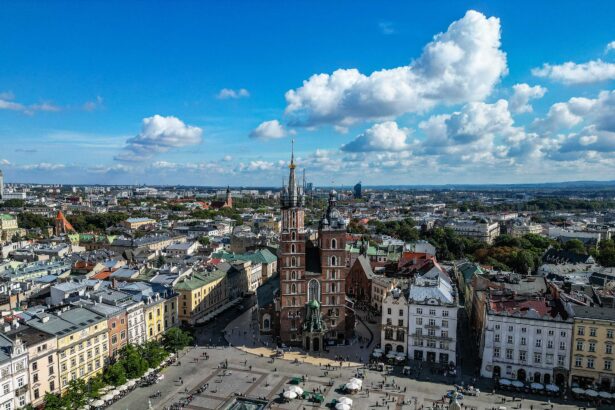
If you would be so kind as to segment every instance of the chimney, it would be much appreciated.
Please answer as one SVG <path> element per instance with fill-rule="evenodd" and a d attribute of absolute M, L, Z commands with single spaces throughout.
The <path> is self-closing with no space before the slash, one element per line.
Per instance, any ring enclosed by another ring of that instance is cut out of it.
<path fill-rule="evenodd" d="M 49 322 L 49 316 L 46 316 L 42 317 L 41 321 L 43 322 L 41 323 L 45 323 Z"/>

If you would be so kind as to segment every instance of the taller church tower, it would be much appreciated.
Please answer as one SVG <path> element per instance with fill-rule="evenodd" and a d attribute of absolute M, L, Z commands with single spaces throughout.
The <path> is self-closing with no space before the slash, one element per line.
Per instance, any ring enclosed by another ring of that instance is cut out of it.
<path fill-rule="evenodd" d="M 305 273 L 306 267 L 306 234 L 304 224 L 304 196 L 303 187 L 298 186 L 296 179 L 293 147 L 289 169 L 288 185 L 283 187 L 281 195 L 281 205 L 282 227 L 280 238 L 280 245 L 278 257 L 278 265 L 280 273 L 280 338 L 283 342 L 293 344 L 300 344 L 303 324 L 306 315 L 307 293 L 307 285 Z"/>

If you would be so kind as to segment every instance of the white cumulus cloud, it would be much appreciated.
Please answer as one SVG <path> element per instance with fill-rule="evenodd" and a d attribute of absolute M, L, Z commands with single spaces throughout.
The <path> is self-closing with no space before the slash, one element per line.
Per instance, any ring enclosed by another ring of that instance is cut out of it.
<path fill-rule="evenodd" d="M 606 54 L 607 53 L 613 50 L 615 50 L 615 41 L 612 41 L 608 43 L 605 49 Z"/>
<path fill-rule="evenodd" d="M 532 112 L 533 108 L 529 103 L 530 100 L 542 98 L 548 90 L 540 85 L 530 86 L 524 82 L 513 86 L 513 94 L 509 100 L 509 106 L 511 111 L 515 113 L 521 113 Z"/>
<path fill-rule="evenodd" d="M 482 100 L 490 94 L 494 86 L 507 71 L 506 55 L 500 48 L 500 20 L 495 17 L 488 18 L 480 12 L 470 10 L 459 20 L 452 23 L 446 32 L 438 34 L 424 48 L 421 56 L 409 65 L 377 71 L 369 75 L 363 74 L 356 69 L 339 69 L 330 74 L 316 74 L 304 81 L 301 87 L 287 91 L 285 96 L 287 104 L 285 112 L 289 117 L 291 124 L 310 126 L 322 124 L 348 125 L 359 120 L 389 117 L 411 112 L 422 112 L 439 104 L 453 104 Z"/>
<path fill-rule="evenodd" d="M 271 120 L 260 123 L 255 129 L 251 131 L 250 136 L 251 138 L 267 140 L 272 139 L 277 139 L 285 137 L 288 133 L 284 126 L 277 120 Z"/>
<path fill-rule="evenodd" d="M 199 144 L 202 140 L 202 128 L 187 125 L 179 119 L 173 116 L 164 117 L 159 115 L 154 116 L 143 119 L 141 131 L 138 135 L 127 140 L 126 145 L 123 152 L 115 157 L 116 160 L 120 160 L 137 161 L 149 158 L 158 153 L 166 152 L 174 148 L 179 148 Z"/>
<path fill-rule="evenodd" d="M 555 65 L 545 64 L 540 68 L 536 68 L 532 69 L 532 74 L 538 77 L 548 78 L 554 81 L 566 84 L 585 84 L 605 81 L 615 79 L 615 64 L 606 62 L 599 59 L 583 63 L 567 62 L 560 65 Z"/>
<path fill-rule="evenodd" d="M 388 151 L 400 151 L 410 148 L 406 141 L 411 131 L 407 128 L 400 128 L 396 122 L 392 121 L 385 122 L 376 124 L 358 136 L 352 141 L 340 147 L 342 151 L 353 152 Z"/>

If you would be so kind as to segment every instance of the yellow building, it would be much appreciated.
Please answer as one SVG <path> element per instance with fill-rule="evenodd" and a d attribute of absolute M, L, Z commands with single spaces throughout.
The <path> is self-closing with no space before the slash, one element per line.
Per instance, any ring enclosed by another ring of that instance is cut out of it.
<path fill-rule="evenodd" d="M 144 308 L 144 313 L 146 325 L 146 339 L 147 341 L 160 339 L 164 333 L 165 329 L 164 319 L 165 299 L 158 294 L 153 294 L 155 295 L 144 300 L 145 305 Z"/>
<path fill-rule="evenodd" d="M 615 373 L 614 369 L 615 361 L 615 309 L 610 308 L 574 306 L 574 323 L 571 360 L 571 383 L 577 383 L 582 387 L 597 385 L 598 389 L 610 391 L 615 385 Z"/>
<path fill-rule="evenodd" d="M 164 306 L 164 325 L 165 331 L 173 327 L 179 326 L 179 316 L 178 318 L 179 309 L 178 311 L 179 295 L 173 292 L 171 295 L 165 297 Z"/>
<path fill-rule="evenodd" d="M 229 301 L 227 288 L 226 273 L 222 271 L 215 271 L 210 273 L 199 273 L 190 275 L 175 285 L 174 289 L 179 295 L 179 319 L 182 324 L 186 324 L 193 325 L 199 320 L 212 313 L 224 305 Z"/>
<path fill-rule="evenodd" d="M 101 372 L 107 363 L 109 358 L 107 321 L 105 317 L 83 308 L 75 308 L 56 314 L 44 314 L 27 322 L 32 327 L 55 336 L 57 340 L 57 351 L 59 363 L 59 387 L 61 392 L 65 391 L 70 381 L 76 379 L 88 380 Z"/>

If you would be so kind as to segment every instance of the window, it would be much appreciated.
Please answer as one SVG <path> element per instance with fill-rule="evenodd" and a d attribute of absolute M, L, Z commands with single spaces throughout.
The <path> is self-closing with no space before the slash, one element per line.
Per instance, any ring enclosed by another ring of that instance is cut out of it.
<path fill-rule="evenodd" d="M 590 337 L 596 337 L 597 329 L 594 327 L 590 327 Z"/>
<path fill-rule="evenodd" d="M 448 320 L 442 320 L 442 327 L 444 328 L 448 328 Z"/>
<path fill-rule="evenodd" d="M 612 339 L 614 337 L 614 333 L 613 329 L 608 329 L 607 331 L 607 335 L 606 337 L 610 339 Z"/>
<path fill-rule="evenodd" d="M 404 324 L 404 320 L 402 319 L 398 319 L 398 326 L 403 326 Z"/>
<path fill-rule="evenodd" d="M 541 347 L 542 345 L 542 341 L 541 339 L 537 339 L 535 343 L 536 348 L 537 347 Z"/>
<path fill-rule="evenodd" d="M 392 314 L 392 312 L 391 308 L 387 308 L 387 314 L 390 314 L 388 315 Z"/>
<path fill-rule="evenodd" d="M 509 332 L 513 332 L 513 326 L 509 326 L 508 329 Z"/>
<path fill-rule="evenodd" d="M 10 390 L 9 384 L 7 383 L 3 385 L 3 394 L 5 395 L 9 394 Z"/>
<path fill-rule="evenodd" d="M 553 364 L 554 356 L 553 354 L 548 354 L 550 353 L 546 354 L 545 360 L 546 364 Z"/>
<path fill-rule="evenodd" d="M 436 315 L 436 310 L 434 309 L 430 309 L 429 311 L 429 315 L 434 316 Z"/>
<path fill-rule="evenodd" d="M 443 318 L 444 317 L 448 317 L 449 316 L 449 312 L 448 310 L 444 310 L 442 313 Z"/>
<path fill-rule="evenodd" d="M 495 325 L 495 330 L 500 330 L 500 325 L 498 324 Z"/>
<path fill-rule="evenodd" d="M 493 350 L 493 357 L 495 358 L 499 358 L 500 356 L 500 349 L 499 347 L 495 347 Z"/>
<path fill-rule="evenodd" d="M 582 357 L 580 356 L 575 356 L 575 367 L 582 367 Z"/>
<path fill-rule="evenodd" d="M 506 349 L 506 359 L 511 360 L 513 359 L 513 350 L 511 349 Z"/>
<path fill-rule="evenodd" d="M 522 337 L 520 343 L 523 347 L 524 346 L 528 343 L 526 343 L 527 341 L 525 337 Z"/>
<path fill-rule="evenodd" d="M 559 349 L 561 350 L 565 350 L 566 348 L 566 342 L 564 341 L 560 341 Z"/>
<path fill-rule="evenodd" d="M 595 352 L 596 350 L 596 343 L 594 342 L 590 342 L 589 344 L 588 351 L 591 352 Z"/>
<path fill-rule="evenodd" d="M 416 324 L 418 325 L 422 325 L 422 319 L 421 317 L 417 317 L 416 320 Z"/>
<path fill-rule="evenodd" d="M 399 316 L 403 316 L 403 311 L 404 313 L 403 309 L 399 309 Z"/>
<path fill-rule="evenodd" d="M 547 344 L 547 348 L 552 349 L 553 347 L 553 342 L 552 340 L 548 340 Z"/>
<path fill-rule="evenodd" d="M 588 358 L 587 361 L 587 368 L 593 369 L 594 367 L 594 359 L 592 358 Z"/>
<path fill-rule="evenodd" d="M 37 400 L 40 396 L 39 389 L 37 388 L 33 390 L 34 394 L 34 399 Z"/>
<path fill-rule="evenodd" d="M 508 335 L 507 339 L 507 343 L 512 344 L 513 342 L 513 337 L 512 335 Z"/>
<path fill-rule="evenodd" d="M 541 363 L 541 357 L 542 359 L 541 353 L 534 353 L 534 363 L 538 364 Z"/>
<path fill-rule="evenodd" d="M 526 333 L 527 329 L 526 327 L 522 327 L 521 330 L 522 333 Z"/>
<path fill-rule="evenodd" d="M 331 249 L 335 249 L 337 248 L 337 244 L 336 239 L 332 239 L 331 242 Z"/>
<path fill-rule="evenodd" d="M 36 374 L 33 374 L 33 383 L 37 383 L 38 381 L 38 373 L 34 373 Z"/>
<path fill-rule="evenodd" d="M 605 347 L 605 353 L 608 354 L 612 354 L 613 349 L 613 345 L 611 344 L 606 344 Z"/>
<path fill-rule="evenodd" d="M 577 335 L 580 336 L 584 336 L 584 327 L 580 326 L 582 327 L 578 327 L 577 331 Z"/>
<path fill-rule="evenodd" d="M 519 354 L 519 361 L 521 362 L 525 362 L 527 359 L 527 355 L 526 351 L 520 351 Z"/>
<path fill-rule="evenodd" d="M 37 362 L 35 361 L 33 362 L 32 363 L 32 371 L 36 371 L 38 369 Z"/>
<path fill-rule="evenodd" d="M 563 355 L 558 355 L 558 366 L 563 367 L 565 364 L 565 356 Z"/>
<path fill-rule="evenodd" d="M 610 360 L 604 360 L 604 370 L 610 371 L 612 368 L 612 361 Z"/>
<path fill-rule="evenodd" d="M 494 341 L 496 342 L 500 342 L 500 334 L 495 334 L 494 337 Z"/>
<path fill-rule="evenodd" d="M 50 391 L 52 391 L 52 393 L 55 389 L 55 383 L 54 381 L 50 381 L 49 384 Z"/>
<path fill-rule="evenodd" d="M 548 333 L 549 336 L 553 336 L 554 335 L 554 331 L 553 330 L 549 330 Z"/>
<path fill-rule="evenodd" d="M 537 329 L 536 332 L 536 334 L 541 334 L 542 333 L 542 329 Z"/>
<path fill-rule="evenodd" d="M 435 326 L 436 324 L 436 323 L 435 319 L 429 319 L 429 326 Z"/>
<path fill-rule="evenodd" d="M 577 341 L 576 350 L 579 351 L 583 351 L 583 341 Z"/>
<path fill-rule="evenodd" d="M 422 314 L 422 308 L 417 308 L 416 311 L 417 314 Z"/>

